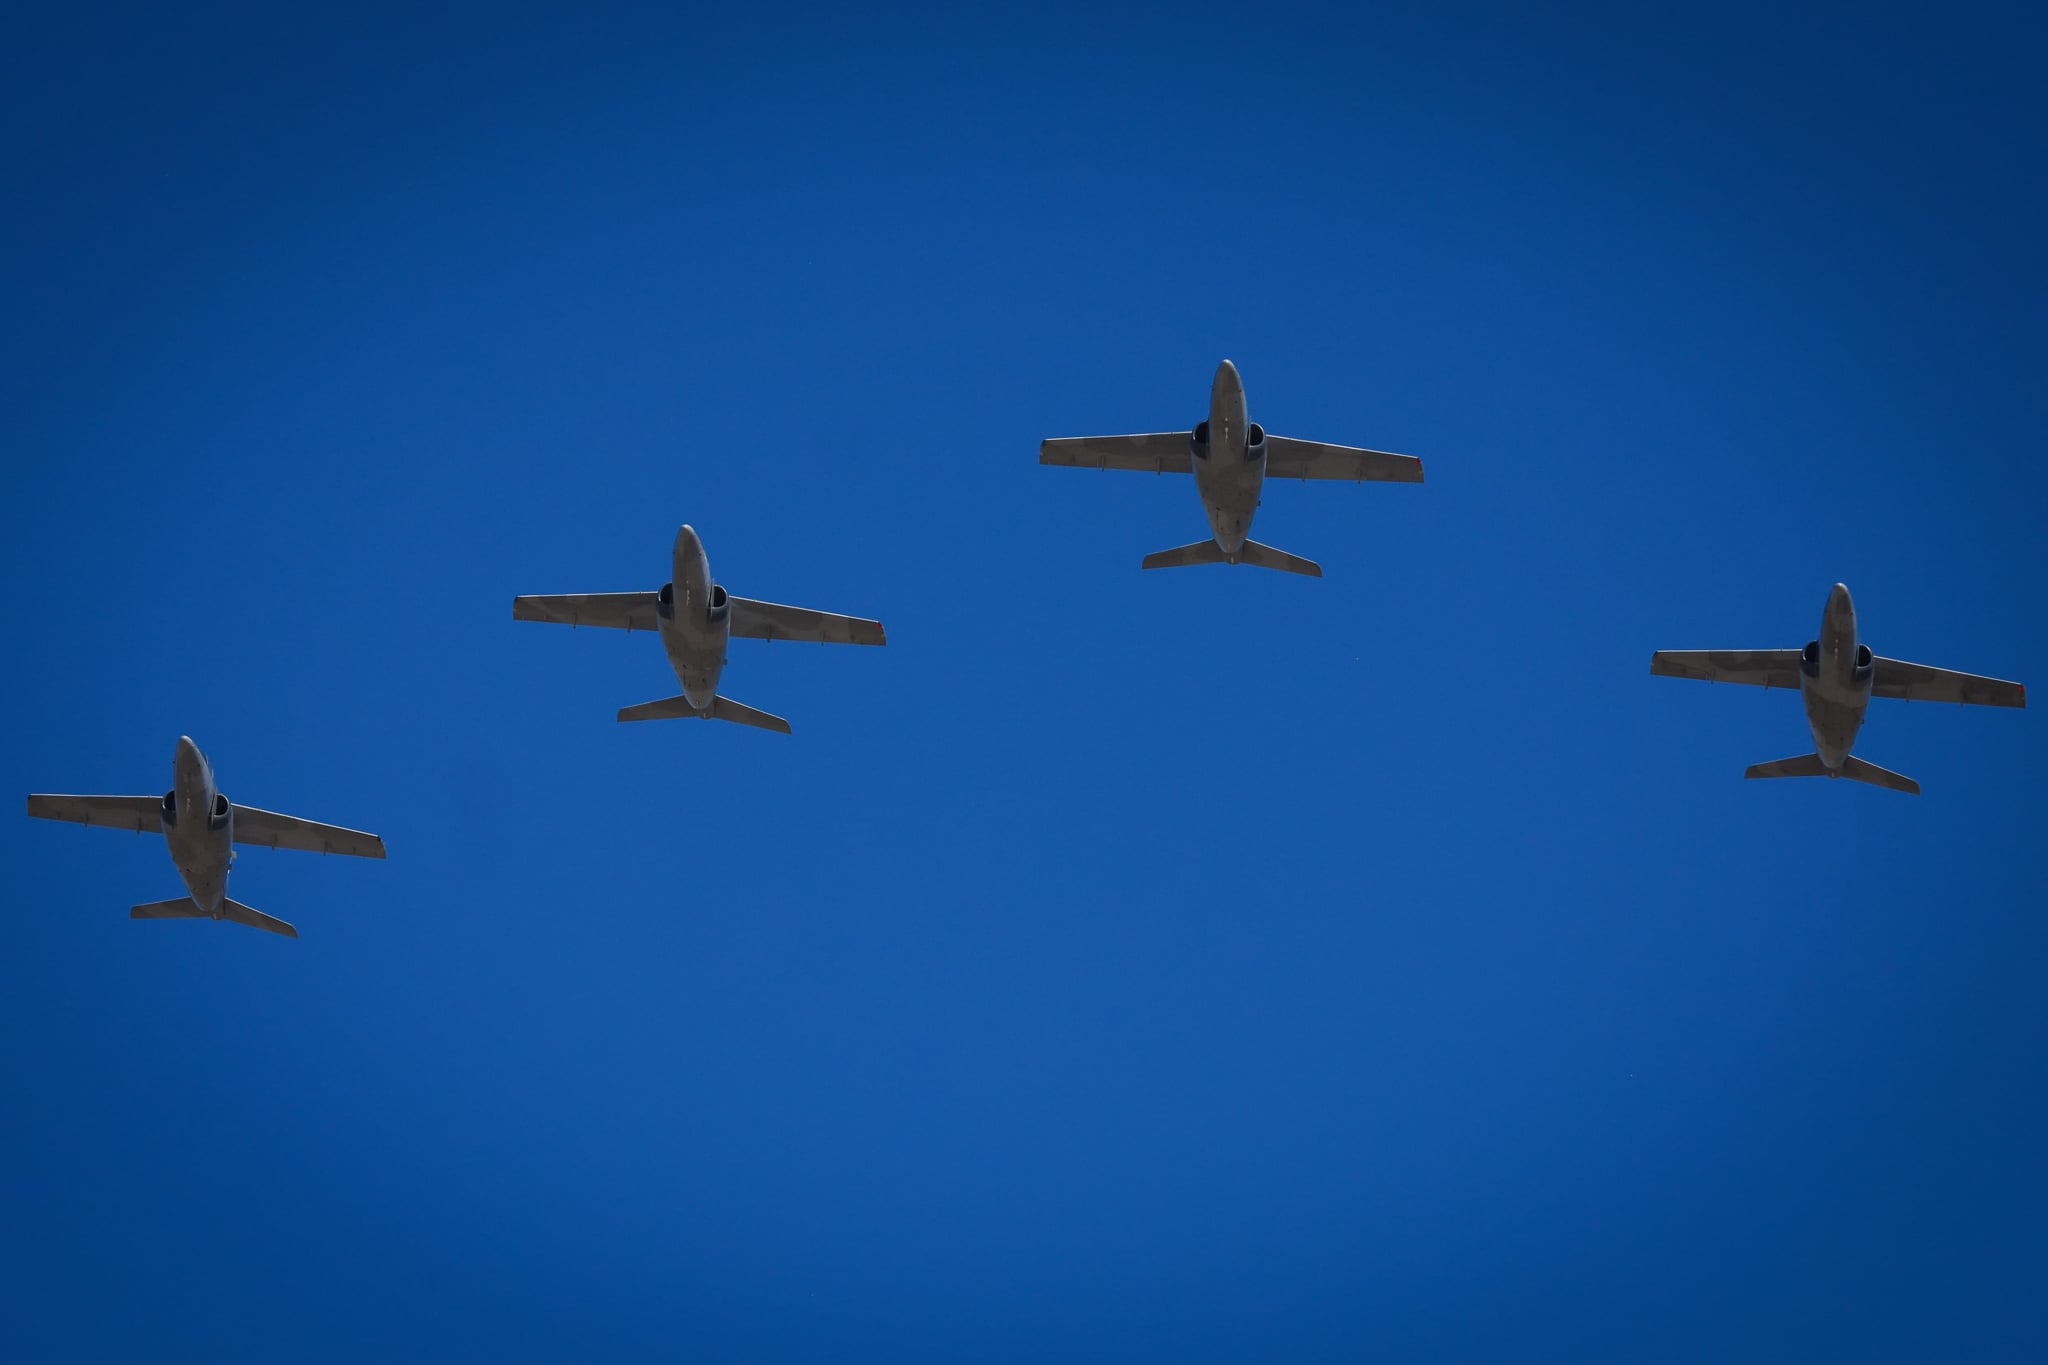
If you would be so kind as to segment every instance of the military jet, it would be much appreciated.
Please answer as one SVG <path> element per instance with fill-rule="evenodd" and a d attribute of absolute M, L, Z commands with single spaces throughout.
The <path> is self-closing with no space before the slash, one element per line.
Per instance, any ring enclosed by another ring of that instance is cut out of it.
<path fill-rule="evenodd" d="M 1266 477 L 1422 483 L 1422 463 L 1416 457 L 1270 435 L 1248 419 L 1243 383 L 1234 364 L 1225 358 L 1214 375 L 1208 416 L 1190 431 L 1047 439 L 1041 443 L 1041 464 L 1155 472 L 1193 473 L 1212 529 L 1212 539 L 1147 555 L 1140 565 L 1145 569 L 1214 563 L 1247 564 L 1318 577 L 1323 575 L 1318 563 L 1247 539 Z"/>
<path fill-rule="evenodd" d="M 670 662 L 684 690 L 682 695 L 623 708 L 616 714 L 619 721 L 683 718 L 718 719 L 789 734 L 789 722 L 717 694 L 729 637 L 879 645 L 887 642 L 880 622 L 737 597 L 712 580 L 702 541 L 688 524 L 679 527 L 672 550 L 672 579 L 656 591 L 514 597 L 514 619 L 659 632 Z"/>
<path fill-rule="evenodd" d="M 1799 649 L 1748 651 L 1657 651 L 1652 655 L 1652 674 L 1800 690 L 1817 752 L 1750 766 L 1745 778 L 1820 776 L 1850 779 L 1916 795 L 1920 790 L 1917 781 L 1851 756 L 1850 751 L 1873 697 L 2024 708 L 2026 691 L 2021 684 L 1876 656 L 1858 637 L 1856 615 L 1848 588 L 1838 582 L 1829 593 L 1818 637 Z"/>
<path fill-rule="evenodd" d="M 131 919 L 201 918 L 224 919 L 293 938 L 298 936 L 293 925 L 225 897 L 225 889 L 236 843 L 383 859 L 387 855 L 382 840 L 376 835 L 232 803 L 217 790 L 212 768 L 192 739 L 181 736 L 175 753 L 172 788 L 160 797 L 35 794 L 26 798 L 29 816 L 163 833 L 176 869 L 189 890 L 188 896 L 132 907 Z"/>

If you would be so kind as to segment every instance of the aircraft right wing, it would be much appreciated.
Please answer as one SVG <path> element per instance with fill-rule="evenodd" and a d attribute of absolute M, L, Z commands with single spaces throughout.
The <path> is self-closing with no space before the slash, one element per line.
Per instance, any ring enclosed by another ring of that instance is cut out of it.
<path fill-rule="evenodd" d="M 1872 695 L 1914 701 L 1921 700 L 2025 708 L 2025 689 L 2022 684 L 1880 657 L 1873 659 Z"/>
<path fill-rule="evenodd" d="M 27 814 L 32 817 L 52 819 L 145 832 L 161 832 L 162 797 L 156 796 L 129 796 L 34 794 L 27 797 Z"/>
<path fill-rule="evenodd" d="M 1041 464 L 1162 473 L 1188 473 L 1192 471 L 1191 432 L 1173 432 L 1047 439 L 1041 443 Z"/>
<path fill-rule="evenodd" d="M 1792 689 L 1798 689 L 1801 651 L 1796 649 L 1743 651 L 1655 651 L 1650 671 L 1656 675 Z"/>
<path fill-rule="evenodd" d="M 233 808 L 234 842 L 242 844 L 384 859 L 386 853 L 383 841 L 377 835 L 236 804 Z"/>
<path fill-rule="evenodd" d="M 1422 460 L 1415 457 L 1388 452 L 1267 435 L 1266 474 L 1272 478 L 1368 481 L 1423 482 Z"/>
<path fill-rule="evenodd" d="M 755 600 L 729 594 L 729 632 L 732 637 L 812 642 L 886 645 L 884 628 L 879 621 Z"/>
<path fill-rule="evenodd" d="M 516 596 L 514 600 L 514 618 L 563 624 L 651 631 L 657 630 L 656 605 L 659 593 L 653 592 Z"/>

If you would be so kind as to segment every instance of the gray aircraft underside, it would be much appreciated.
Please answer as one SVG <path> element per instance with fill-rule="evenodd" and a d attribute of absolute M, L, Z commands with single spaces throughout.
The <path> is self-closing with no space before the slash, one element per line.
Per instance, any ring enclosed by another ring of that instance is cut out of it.
<path fill-rule="evenodd" d="M 1145 569 L 1210 563 L 1247 564 L 1321 577 L 1318 563 L 1247 539 L 1266 478 L 1423 483 L 1422 462 L 1412 456 L 1270 435 L 1249 420 L 1242 381 L 1234 364 L 1225 358 L 1214 375 L 1208 418 L 1189 431 L 1047 439 L 1041 443 L 1041 464 L 1164 473 L 1193 473 L 1212 531 L 1212 539 L 1147 555 L 1140 565 Z"/>
<path fill-rule="evenodd" d="M 1876 656 L 1858 637 L 1853 601 L 1845 585 L 1837 583 L 1828 597 L 1819 635 L 1802 649 L 1739 651 L 1656 651 L 1651 664 L 1652 674 L 1800 690 L 1816 752 L 1750 766 L 1745 778 L 1812 776 L 1843 777 L 1917 795 L 1918 782 L 1856 758 L 1850 753 L 1872 697 L 2023 708 L 2026 694 L 2022 684 Z"/>
<path fill-rule="evenodd" d="M 618 721 L 682 718 L 718 719 L 789 734 L 789 722 L 717 694 L 729 637 L 873 645 L 886 644 L 884 628 L 878 621 L 737 597 L 712 580 L 701 539 L 689 524 L 679 527 L 672 549 L 672 580 L 657 591 L 615 593 L 518 596 L 513 603 L 514 619 L 658 632 L 683 694 L 620 709 Z"/>
<path fill-rule="evenodd" d="M 296 939 L 293 925 L 226 898 L 226 883 L 234 858 L 234 843 L 383 859 L 387 851 L 377 835 L 232 803 L 218 791 L 210 764 L 190 737 L 180 737 L 174 759 L 172 788 L 161 796 L 32 794 L 26 799 L 29 816 L 162 834 L 189 895 L 131 908 L 132 919 L 202 918 L 225 919 Z"/>

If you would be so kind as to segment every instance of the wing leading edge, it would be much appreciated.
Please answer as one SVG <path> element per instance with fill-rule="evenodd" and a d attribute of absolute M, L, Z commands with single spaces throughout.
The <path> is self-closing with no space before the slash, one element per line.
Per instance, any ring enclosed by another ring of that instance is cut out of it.
<path fill-rule="evenodd" d="M 1881 657 L 1873 659 L 1872 696 L 1913 701 L 1929 701 L 2022 708 L 2026 705 L 2024 685 L 2018 683 Z"/>
<path fill-rule="evenodd" d="M 1650 673 L 1655 675 L 1790 689 L 1798 689 L 1800 653 L 1797 649 L 1740 651 L 1657 651 L 1653 655 Z"/>
<path fill-rule="evenodd" d="M 68 821 L 84 824 L 158 833 L 162 831 L 161 796 L 143 796 L 34 794 L 27 797 L 27 814 L 32 817 Z"/>
<path fill-rule="evenodd" d="M 871 645 L 886 645 L 885 629 L 879 621 L 767 602 L 730 595 L 729 632 L 734 637 L 793 641 Z"/>
<path fill-rule="evenodd" d="M 1271 478 L 1422 483 L 1425 479 L 1420 458 L 1389 452 L 1267 435 L 1266 474 Z"/>
<path fill-rule="evenodd" d="M 1170 432 L 1046 439 L 1041 444 L 1041 464 L 1160 473 L 1190 473 L 1192 469 L 1191 432 Z"/>
<path fill-rule="evenodd" d="M 659 629 L 656 612 L 657 592 L 625 592 L 621 593 L 539 595 L 516 596 L 514 600 L 513 619 L 596 627 L 651 631 Z"/>
<path fill-rule="evenodd" d="M 382 859 L 387 856 L 384 844 L 378 835 L 237 804 L 233 807 L 235 843 L 240 844 Z"/>

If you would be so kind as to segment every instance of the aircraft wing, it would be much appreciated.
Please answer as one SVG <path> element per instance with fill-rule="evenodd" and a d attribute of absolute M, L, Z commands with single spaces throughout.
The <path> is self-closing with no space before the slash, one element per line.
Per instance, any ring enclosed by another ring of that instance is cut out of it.
<path fill-rule="evenodd" d="M 241 844 L 339 854 L 382 859 L 387 855 L 383 841 L 376 835 L 237 804 L 233 808 L 235 842 Z"/>
<path fill-rule="evenodd" d="M 1386 481 L 1420 483 L 1425 479 L 1420 458 L 1374 450 L 1267 435 L 1266 473 L 1267 477 L 1357 481 Z"/>
<path fill-rule="evenodd" d="M 1872 696 L 1914 701 L 1932 701 L 2025 708 L 2025 686 L 2017 683 L 1881 657 L 1873 659 Z"/>
<path fill-rule="evenodd" d="M 1651 672 L 1656 675 L 1792 689 L 1798 689 L 1801 651 L 1796 649 L 1743 651 L 1658 651 L 1653 654 Z"/>
<path fill-rule="evenodd" d="M 653 631 L 657 629 L 656 606 L 658 595 L 655 591 L 588 594 L 534 595 L 514 597 L 514 619 L 588 626 Z"/>
<path fill-rule="evenodd" d="M 1190 473 L 1192 467 L 1191 432 L 1171 432 L 1047 439 L 1041 443 L 1041 464 L 1162 473 Z"/>
<path fill-rule="evenodd" d="M 161 796 L 78 795 L 34 794 L 27 797 L 27 814 L 32 817 L 60 820 L 146 832 L 161 832 Z"/>
<path fill-rule="evenodd" d="M 827 643 L 882 645 L 886 643 L 884 628 L 878 621 L 777 604 L 729 595 L 729 633 L 735 637 Z"/>

